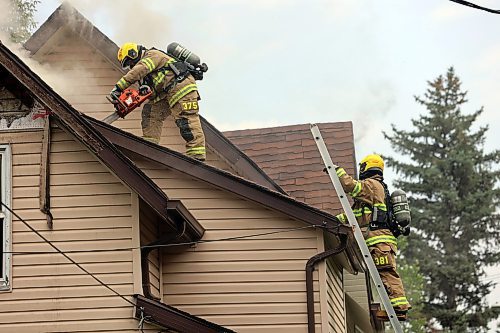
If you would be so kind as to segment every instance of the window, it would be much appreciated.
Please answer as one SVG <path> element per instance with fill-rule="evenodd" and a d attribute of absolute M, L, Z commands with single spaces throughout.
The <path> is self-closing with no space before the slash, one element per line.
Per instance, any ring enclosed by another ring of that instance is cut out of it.
<path fill-rule="evenodd" d="M 10 283 L 11 245 L 10 241 L 11 237 L 11 213 L 1 204 L 0 213 L 0 244 L 1 248 L 0 263 L 0 290 L 10 290 Z M 0 200 L 9 207 L 11 207 L 11 153 L 9 145 L 0 145 Z"/>

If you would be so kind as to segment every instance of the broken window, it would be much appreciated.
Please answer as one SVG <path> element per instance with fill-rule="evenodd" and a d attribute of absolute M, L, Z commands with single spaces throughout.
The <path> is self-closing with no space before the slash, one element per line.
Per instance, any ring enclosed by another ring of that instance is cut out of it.
<path fill-rule="evenodd" d="M 10 241 L 11 235 L 11 215 L 4 205 L 11 207 L 11 155 L 10 146 L 6 145 L 0 145 L 0 199 L 2 203 L 0 211 L 0 244 L 1 248 L 0 263 L 0 290 L 10 290 L 10 277 L 11 245 Z"/>

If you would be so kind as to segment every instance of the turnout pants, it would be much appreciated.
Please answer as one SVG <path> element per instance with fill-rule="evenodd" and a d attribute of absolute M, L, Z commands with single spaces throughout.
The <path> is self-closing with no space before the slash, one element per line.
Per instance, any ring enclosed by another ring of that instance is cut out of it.
<path fill-rule="evenodd" d="M 405 311 L 410 310 L 411 306 L 406 298 L 404 288 L 400 277 L 396 270 L 396 256 L 397 248 L 395 244 L 382 242 L 369 247 L 370 253 L 379 273 L 379 274 L 387 292 L 392 305 L 395 311 Z M 375 234 L 382 230 L 370 232 L 371 238 Z"/>
<path fill-rule="evenodd" d="M 199 160 L 205 160 L 206 156 L 205 143 L 205 137 L 202 129 L 199 115 L 198 94 L 195 90 L 182 98 L 175 104 L 171 108 L 167 103 L 166 98 L 154 103 L 148 103 L 143 107 L 142 114 L 142 120 L 141 124 L 143 132 L 143 137 L 148 140 L 155 143 L 159 143 L 163 126 L 163 122 L 171 113 L 176 125 L 179 129 L 181 137 L 186 141 L 186 155 L 190 156 Z"/>

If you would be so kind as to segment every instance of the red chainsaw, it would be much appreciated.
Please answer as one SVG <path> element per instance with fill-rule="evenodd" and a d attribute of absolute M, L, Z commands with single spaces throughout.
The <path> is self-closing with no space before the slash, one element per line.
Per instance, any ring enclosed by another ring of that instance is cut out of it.
<path fill-rule="evenodd" d="M 107 100 L 115 106 L 115 112 L 106 117 L 102 121 L 108 124 L 111 124 L 119 118 L 123 118 L 135 109 L 144 103 L 152 94 L 152 90 L 147 86 L 141 86 L 138 90 L 131 88 L 125 89 L 120 95 L 113 96 L 116 98 L 110 98 L 110 96 L 106 96 Z"/>

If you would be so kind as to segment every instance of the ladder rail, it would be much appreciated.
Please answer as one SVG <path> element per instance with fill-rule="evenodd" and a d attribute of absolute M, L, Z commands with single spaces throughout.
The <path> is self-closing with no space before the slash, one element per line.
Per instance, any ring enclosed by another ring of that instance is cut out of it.
<path fill-rule="evenodd" d="M 341 183 L 340 180 L 335 171 L 336 166 L 332 161 L 329 153 L 320 132 L 319 127 L 315 124 L 311 124 L 311 131 L 331 180 L 337 193 L 350 226 L 352 227 L 355 239 L 361 251 L 364 260 L 369 270 L 370 275 L 380 296 L 383 305 L 388 315 L 390 323 L 396 333 L 403 333 L 402 328 L 390 301 L 389 297 L 374 263 L 362 233 Z"/>

